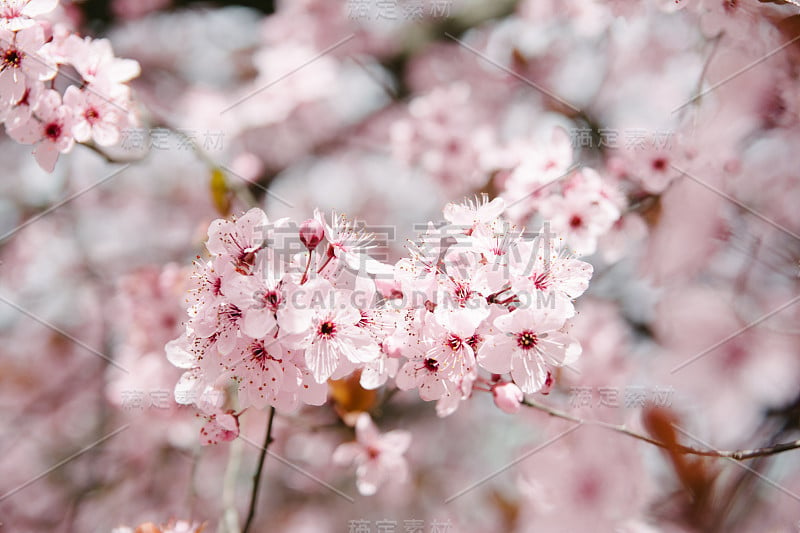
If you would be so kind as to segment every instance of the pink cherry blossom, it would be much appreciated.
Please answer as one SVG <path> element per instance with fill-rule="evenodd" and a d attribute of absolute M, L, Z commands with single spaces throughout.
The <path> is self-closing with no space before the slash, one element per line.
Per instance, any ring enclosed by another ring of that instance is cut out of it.
<path fill-rule="evenodd" d="M 356 442 L 342 444 L 336 449 L 333 455 L 333 461 L 340 465 L 356 464 L 357 485 L 359 492 L 364 495 L 374 495 L 381 485 L 390 481 L 402 483 L 408 478 L 408 468 L 407 463 L 403 455 L 409 447 L 411 440 L 411 433 L 401 430 L 395 430 L 381 434 L 367 413 L 361 413 L 356 422 Z"/>
<path fill-rule="evenodd" d="M 64 95 L 64 104 L 72 108 L 75 115 L 75 122 L 73 126 L 73 134 L 77 142 L 87 142 L 91 140 L 100 146 L 111 146 L 118 143 L 120 136 L 120 130 L 125 124 L 124 120 L 125 112 L 121 102 L 117 103 L 111 101 L 92 90 L 81 90 L 74 86 L 69 86 Z"/>
<path fill-rule="evenodd" d="M 220 289 L 232 303 L 242 310 L 243 317 L 242 326 L 242 332 L 253 338 L 263 338 L 277 327 L 279 309 L 284 307 L 285 294 L 282 290 L 282 283 L 268 268 L 259 269 L 252 275 L 244 275 L 236 271 L 232 272 L 224 278 Z"/>
<path fill-rule="evenodd" d="M 67 153 L 73 148 L 74 140 L 71 130 L 73 123 L 73 118 L 71 108 L 61 104 L 61 98 L 57 92 L 48 89 L 40 98 L 34 107 L 34 115 L 26 121 L 17 124 L 7 132 L 16 141 L 25 144 L 36 144 L 33 153 L 40 166 L 48 172 L 52 171 L 60 153 Z"/>
<path fill-rule="evenodd" d="M 362 318 L 358 310 L 347 304 L 351 295 L 346 291 L 335 290 L 325 279 L 318 279 L 307 284 L 298 302 L 301 309 L 310 311 L 306 316 L 306 334 L 302 339 L 295 342 L 298 346 L 305 348 L 305 361 L 318 383 L 322 383 L 332 376 L 340 364 L 346 361 L 353 363 L 364 363 L 376 360 L 379 356 L 379 347 L 365 330 L 357 326 Z"/>
<path fill-rule="evenodd" d="M 532 143 L 528 141 L 518 146 L 513 145 L 508 148 L 512 155 L 505 157 L 505 164 L 512 170 L 503 182 L 503 197 L 509 208 L 509 216 L 516 221 L 524 220 L 538 208 L 542 199 L 552 194 L 556 186 L 555 181 L 564 177 L 573 164 L 573 148 L 567 133 L 561 128 L 554 128 L 549 143 Z"/>
<path fill-rule="evenodd" d="M 526 295 L 526 303 L 532 305 L 536 302 L 548 303 L 550 299 L 554 300 L 550 307 L 563 310 L 564 318 L 570 318 L 574 313 L 573 300 L 583 294 L 588 287 L 593 271 L 592 265 L 577 258 L 563 249 L 561 240 L 546 226 L 535 239 L 519 243 L 510 260 L 510 270 L 513 274 L 510 286 L 519 293 Z"/>
<path fill-rule="evenodd" d="M 205 423 L 200 432 L 202 445 L 213 445 L 218 443 L 235 439 L 239 433 L 239 426 L 237 417 L 230 413 L 215 413 L 208 416 Z"/>
<path fill-rule="evenodd" d="M 488 371 L 500 374 L 510 373 L 515 382 L 524 393 L 533 393 L 539 391 L 547 381 L 548 365 L 555 367 L 571 364 L 580 355 L 581 349 L 580 345 L 560 330 L 564 323 L 563 316 L 548 309 L 543 310 L 519 309 L 495 319 L 494 324 L 500 332 L 488 338 L 479 350 L 478 357 L 479 364 Z"/>
<path fill-rule="evenodd" d="M 131 80 L 140 74 L 140 67 L 138 62 L 128 59 L 115 58 L 109 39 L 101 39 L 81 38 L 72 33 L 62 45 L 64 51 L 70 63 L 74 66 L 85 82 L 93 86 L 110 88 L 112 92 L 107 96 L 112 97 L 116 96 L 114 93 L 120 85 Z"/>
<path fill-rule="evenodd" d="M 800 188 L 798 177 L 800 55 L 796 41 L 800 0 L 658 0 L 380 1 L 284 0 L 243 7 L 175 1 L 176 9 L 152 9 L 165 0 L 84 1 L 0 0 L 0 155 L 5 173 L 0 181 L 0 342 L 3 347 L 0 404 L 9 408 L 0 430 L 3 467 L 2 523 L 20 531 L 108 531 L 119 523 L 141 524 L 139 533 L 219 531 L 352 531 L 381 530 L 561 532 L 795 531 L 800 505 L 787 491 L 800 491 L 800 463 L 792 452 L 746 462 L 771 482 L 763 484 L 733 462 L 696 457 L 672 441 L 704 451 L 794 447 L 799 397 Z M 388 442 L 374 425 L 414 434 L 414 442 Z M 29 152 L 45 163 L 79 143 L 48 177 Z M 350 465 L 364 498 L 347 489 L 348 469 L 333 469 L 334 459 Z M 49 123 L 63 128 L 63 144 L 47 153 Z"/>
<path fill-rule="evenodd" d="M 223 359 L 232 379 L 238 384 L 239 399 L 245 405 L 251 405 L 259 409 L 271 405 L 286 411 L 291 410 L 296 403 L 295 395 L 301 382 L 298 368 L 291 359 L 291 354 L 284 349 L 281 343 L 267 340 L 241 338 L 236 348 Z"/>
<path fill-rule="evenodd" d="M 473 200 L 468 200 L 461 204 L 455 203 L 449 203 L 445 208 L 443 213 L 445 220 L 456 226 L 465 226 L 465 232 L 470 233 L 478 227 L 490 224 L 498 219 L 505 209 L 505 201 L 501 198 L 496 198 L 490 201 L 487 194 Z"/>
<path fill-rule="evenodd" d="M 373 273 L 387 270 L 380 267 L 376 261 L 370 259 L 366 254 L 375 247 L 374 236 L 363 229 L 357 221 L 349 220 L 343 214 L 331 213 L 331 224 L 327 223 L 321 212 L 315 211 L 315 221 L 324 228 L 324 236 L 328 243 L 327 257 L 321 268 L 325 266 L 330 259 L 335 258 L 342 262 L 351 269 Z"/>
<path fill-rule="evenodd" d="M 603 188 L 602 180 L 596 172 L 590 169 L 583 169 L 565 183 L 563 195 L 553 196 L 543 201 L 540 208 L 542 216 L 550 221 L 555 232 L 564 236 L 570 248 L 579 255 L 590 255 L 596 250 L 598 238 L 610 230 L 615 221 L 620 217 L 619 209 L 607 196 Z"/>
<path fill-rule="evenodd" d="M 39 54 L 40 50 L 44 44 L 44 34 L 42 28 L 38 26 L 33 26 L 13 33 L 6 30 L 0 30 L 0 100 L 10 103 L 17 102 L 22 99 L 26 89 L 54 77 L 57 71 L 55 67 L 46 56 Z"/>
<path fill-rule="evenodd" d="M 392 149 L 396 158 L 410 165 L 418 167 L 446 187 L 455 189 L 456 194 L 465 194 L 471 187 L 478 188 L 487 181 L 487 173 L 480 168 L 480 147 L 491 143 L 491 134 L 475 107 L 470 105 L 471 89 L 467 83 L 457 83 L 447 87 L 438 87 L 427 94 L 414 98 L 408 107 L 409 119 L 396 121 L 391 128 Z"/>
<path fill-rule="evenodd" d="M 258 208 L 253 208 L 239 218 L 234 221 L 219 219 L 215 221 L 209 226 L 207 247 L 210 253 L 229 258 L 240 272 L 248 273 L 253 266 L 256 252 L 261 248 L 265 238 L 269 221 L 264 212 Z"/>
<path fill-rule="evenodd" d="M 36 25 L 35 17 L 48 13 L 54 10 L 59 3 L 59 0 L 4 0 L 0 5 L 0 29 L 12 31 L 17 31 Z"/>
<path fill-rule="evenodd" d="M 4 121 L 7 131 L 15 128 L 21 124 L 28 122 L 31 118 L 35 107 L 44 89 L 43 85 L 39 83 L 35 83 L 26 88 L 21 98 L 14 102 L 9 102 L 5 109 L 0 110 L 0 121 Z"/>

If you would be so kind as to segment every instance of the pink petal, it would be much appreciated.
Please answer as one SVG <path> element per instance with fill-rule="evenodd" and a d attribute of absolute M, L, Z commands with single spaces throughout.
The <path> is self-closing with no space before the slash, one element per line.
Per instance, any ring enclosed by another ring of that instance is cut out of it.
<path fill-rule="evenodd" d="M 42 169 L 48 172 L 52 172 L 54 170 L 56 162 L 60 153 L 55 144 L 48 141 L 38 143 L 33 152 L 35 159 Z"/>
<path fill-rule="evenodd" d="M 339 445 L 335 450 L 332 456 L 333 463 L 342 466 L 348 466 L 352 464 L 360 457 L 364 455 L 364 448 L 355 442 L 348 442 Z"/>
<path fill-rule="evenodd" d="M 30 0 L 22 10 L 23 14 L 29 17 L 34 17 L 51 12 L 57 7 L 59 0 Z"/>
<path fill-rule="evenodd" d="M 331 376 L 334 372 L 339 361 L 339 357 L 333 350 L 329 341 L 319 340 L 306 349 L 305 356 L 306 364 L 311 371 L 317 383 L 325 383 Z"/>
<path fill-rule="evenodd" d="M 93 140 L 100 146 L 115 146 L 119 141 L 120 137 L 120 133 L 119 129 L 116 125 L 106 121 L 102 121 L 95 124 L 93 128 Z"/>
<path fill-rule="evenodd" d="M 510 372 L 512 363 L 512 354 L 515 348 L 516 343 L 514 339 L 504 334 L 499 334 L 490 337 L 479 347 L 477 357 L 477 363 L 486 370 L 493 373 L 502 374 Z"/>

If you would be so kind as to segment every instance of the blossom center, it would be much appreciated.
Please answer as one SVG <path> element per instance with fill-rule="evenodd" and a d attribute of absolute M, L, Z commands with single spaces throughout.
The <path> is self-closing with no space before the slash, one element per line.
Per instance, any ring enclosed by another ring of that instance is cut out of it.
<path fill-rule="evenodd" d="M 264 290 L 258 295 L 257 299 L 262 306 L 270 308 L 272 311 L 276 311 L 280 305 L 282 301 L 281 295 L 278 291 L 274 290 Z"/>
<path fill-rule="evenodd" d="M 583 220 L 581 216 L 576 214 L 571 217 L 571 218 L 569 222 L 570 227 L 574 229 L 581 227 L 583 224 Z"/>
<path fill-rule="evenodd" d="M 661 157 L 657 158 L 652 161 L 652 166 L 654 170 L 661 172 L 665 170 L 667 166 L 667 162 L 665 158 Z"/>
<path fill-rule="evenodd" d="M 523 331 L 517 335 L 517 343 L 520 348 L 524 350 L 528 350 L 532 349 L 536 347 L 538 343 L 538 336 L 534 332 L 530 331 Z"/>
<path fill-rule="evenodd" d="M 534 285 L 537 290 L 546 290 L 548 287 L 548 279 L 549 277 L 547 273 L 541 273 L 533 276 L 532 280 Z"/>
<path fill-rule="evenodd" d="M 56 140 L 60 137 L 62 132 L 62 128 L 60 124 L 56 122 L 53 122 L 46 125 L 44 132 L 46 137 L 52 140 Z"/>
<path fill-rule="evenodd" d="M 21 62 L 23 54 L 16 49 L 12 48 L 5 51 L 3 55 L 3 67 L 19 68 Z"/>
<path fill-rule="evenodd" d="M 456 301 L 462 306 L 468 301 L 472 294 L 472 292 L 468 285 L 460 283 L 459 282 L 456 286 L 454 293 Z"/>
<path fill-rule="evenodd" d="M 464 342 L 461 338 L 455 335 L 451 334 L 447 337 L 446 344 L 452 349 L 450 350 L 456 351 L 460 350 L 463 346 Z"/>
<path fill-rule="evenodd" d="M 484 339 L 481 335 L 476 333 L 469 338 L 466 342 L 476 353 L 478 348 Z"/>
<path fill-rule="evenodd" d="M 250 349 L 251 359 L 256 362 L 262 371 L 270 371 L 270 367 L 267 365 L 267 361 L 270 360 L 280 362 L 282 361 L 270 355 L 263 341 L 257 341 L 250 345 Z M 275 381 L 275 376 L 271 379 Z"/>
<path fill-rule="evenodd" d="M 331 321 L 326 321 L 320 324 L 318 334 L 322 337 L 327 338 L 331 338 L 336 332 L 336 324 Z"/>
<path fill-rule="evenodd" d="M 21 8 L 14 6 L 3 6 L 0 10 L 0 17 L 10 20 L 18 18 L 21 16 Z"/>
<path fill-rule="evenodd" d="M 242 311 L 238 307 L 233 304 L 228 303 L 220 311 L 220 315 L 226 319 L 231 322 L 235 322 L 239 320 L 242 316 Z"/>
<path fill-rule="evenodd" d="M 366 327 L 372 325 L 373 321 L 369 314 L 364 310 L 360 310 L 361 317 L 359 321 L 356 325 L 358 327 Z"/>
<path fill-rule="evenodd" d="M 430 358 L 429 358 L 424 361 L 424 366 L 427 370 L 431 372 L 435 372 L 438 371 L 439 363 L 436 359 Z"/>
<path fill-rule="evenodd" d="M 94 124 L 100 117 L 100 113 L 94 108 L 92 107 L 87 109 L 84 115 L 86 119 L 90 124 Z"/>

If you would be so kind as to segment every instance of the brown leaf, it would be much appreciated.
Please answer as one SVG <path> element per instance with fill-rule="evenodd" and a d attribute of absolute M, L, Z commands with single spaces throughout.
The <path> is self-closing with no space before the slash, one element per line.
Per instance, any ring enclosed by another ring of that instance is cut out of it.
<path fill-rule="evenodd" d="M 677 477 L 683 487 L 688 498 L 685 512 L 686 518 L 695 525 L 700 526 L 707 523 L 712 515 L 711 508 L 711 495 L 718 471 L 709 464 L 708 458 L 695 456 L 685 453 L 679 441 L 676 429 L 680 421 L 676 413 L 664 407 L 652 407 L 644 410 L 643 415 L 645 427 L 652 437 L 665 445 L 665 451 Z"/>
<path fill-rule="evenodd" d="M 375 406 L 377 398 L 377 391 L 373 390 L 367 390 L 360 386 L 360 372 L 356 372 L 346 378 L 339 380 L 330 380 L 329 382 L 331 397 L 334 403 L 334 407 L 341 418 L 349 425 L 353 425 L 358 415 L 363 412 L 367 412 Z"/>
<path fill-rule="evenodd" d="M 209 185 L 212 201 L 219 214 L 223 217 L 228 217 L 231 212 L 231 191 L 227 183 L 224 172 L 218 168 L 214 168 L 212 171 Z"/>

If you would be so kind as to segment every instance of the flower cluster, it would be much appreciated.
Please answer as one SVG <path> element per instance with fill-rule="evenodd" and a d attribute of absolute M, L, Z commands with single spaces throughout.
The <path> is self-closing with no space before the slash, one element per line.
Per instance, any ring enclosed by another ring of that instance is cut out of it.
<path fill-rule="evenodd" d="M 394 377 L 398 389 L 418 389 L 423 401 L 438 400 L 437 411 L 442 417 L 454 411 L 473 389 L 492 390 L 499 407 L 511 412 L 514 398 L 546 389 L 553 382 L 549 367 L 572 363 L 580 353 L 580 346 L 566 332 L 566 321 L 575 314 L 572 301 L 587 288 L 592 268 L 560 250 L 560 241 L 546 231 L 531 236 L 502 220 L 504 201 L 483 199 L 445 207 L 446 225 L 429 225 L 418 244 L 409 247 L 411 254 L 392 267 L 366 255 L 374 240 L 362 227 L 336 214 L 329 225 L 320 213 L 298 226 L 287 219 L 270 222 L 262 210 L 254 208 L 236 220 L 216 220 L 209 228 L 207 246 L 211 258 L 196 261 L 185 333 L 167 345 L 169 361 L 186 370 L 175 390 L 177 402 L 197 405 L 209 421 L 201 432 L 206 445 L 237 437 L 239 408 L 272 406 L 287 412 L 301 404 L 320 405 L 327 400 L 327 381 L 359 372 L 361 387 L 375 389 Z"/>
<path fill-rule="evenodd" d="M 478 111 L 470 103 L 470 86 L 462 83 L 433 90 L 428 94 L 414 98 L 408 106 L 408 117 L 398 120 L 392 125 L 390 133 L 393 156 L 408 165 L 419 168 L 432 178 L 457 194 L 478 188 L 486 184 L 488 172 L 482 167 L 481 151 L 494 146 L 490 128 L 483 121 Z"/>
<path fill-rule="evenodd" d="M 111 146 L 118 142 L 121 130 L 134 121 L 130 103 L 130 88 L 125 84 L 140 73 L 137 61 L 116 58 L 107 39 L 82 38 L 61 24 L 53 24 L 37 18 L 54 10 L 59 0 L 8 0 L 0 5 L 0 122 L 5 124 L 7 134 L 19 143 L 34 145 L 33 153 L 39 165 L 49 173 L 53 170 L 59 154 L 69 152 L 75 142 Z"/>
<path fill-rule="evenodd" d="M 505 206 L 502 198 L 488 202 L 485 196 L 480 201 L 447 205 L 444 214 L 447 224 L 438 227 L 430 226 L 409 258 L 400 260 L 396 266 L 396 278 L 403 296 L 415 295 L 394 332 L 384 344 L 406 358 L 396 378 L 397 387 L 405 390 L 418 388 L 422 400 L 437 400 L 437 413 L 442 416 L 452 413 L 462 399 L 469 397 L 473 389 L 492 391 L 499 407 L 512 412 L 515 399 L 518 405 L 522 393 L 546 392 L 554 379 L 549 368 L 571 364 L 581 353 L 580 345 L 566 333 L 567 320 L 575 314 L 572 301 L 586 290 L 592 271 L 591 265 L 574 258 L 563 250 L 562 241 L 546 229 L 533 235 L 517 229 L 501 218 Z M 512 385 L 503 376 L 510 374 Z"/>
<path fill-rule="evenodd" d="M 627 202 L 623 195 L 614 189 L 593 169 L 586 167 L 577 169 L 573 162 L 573 150 L 568 136 L 562 128 L 554 128 L 550 142 L 527 149 L 503 182 L 503 196 L 510 204 L 509 214 L 516 222 L 524 222 L 535 214 L 539 214 L 551 223 L 553 231 L 564 237 L 572 250 L 582 255 L 589 255 L 596 251 L 599 238 L 606 234 L 620 218 Z"/>
<path fill-rule="evenodd" d="M 235 387 L 239 408 L 273 406 L 286 412 L 301 404 L 320 405 L 327 400 L 327 379 L 346 376 L 362 365 L 379 360 L 381 330 L 372 316 L 368 300 L 377 294 L 373 274 L 354 272 L 352 267 L 374 268 L 378 263 L 365 255 L 372 239 L 354 224 L 334 215 L 333 225 L 327 225 L 320 214 L 299 226 L 286 219 L 270 222 L 262 210 L 255 208 L 234 221 L 217 220 L 209 227 L 207 247 L 212 258 L 195 263 L 186 333 L 167 345 L 168 358 L 176 366 L 187 369 L 176 388 L 176 401 L 186 404 L 195 403 L 209 420 L 202 432 L 206 444 L 236 437 L 238 426 L 230 402 L 229 387 Z"/>

